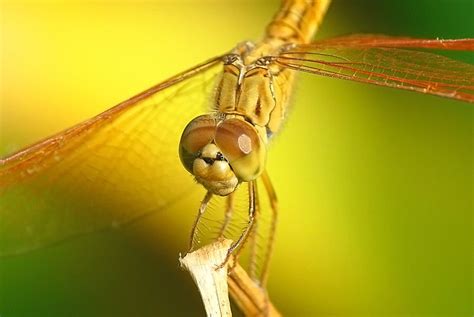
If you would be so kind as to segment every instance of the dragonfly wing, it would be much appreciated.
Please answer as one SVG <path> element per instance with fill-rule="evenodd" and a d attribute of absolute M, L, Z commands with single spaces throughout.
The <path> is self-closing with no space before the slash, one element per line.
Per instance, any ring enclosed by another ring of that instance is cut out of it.
<path fill-rule="evenodd" d="M 361 82 L 430 94 L 474 103 L 474 66 L 442 56 L 427 52 L 408 49 L 403 48 L 418 48 L 457 49 L 474 50 L 473 39 L 459 40 L 427 40 L 400 38 L 356 36 L 323 41 L 310 44 L 297 46 L 275 57 L 276 63 L 288 68 L 320 75 Z"/>
<path fill-rule="evenodd" d="M 253 279 L 259 281 L 264 287 L 268 276 L 268 265 L 272 255 L 272 251 L 274 246 L 277 220 L 276 209 L 276 195 L 267 175 L 257 179 L 256 214 L 253 231 L 251 232 L 246 253 L 248 257 L 248 272 Z M 268 186 L 270 183 L 270 189 Z"/>
<path fill-rule="evenodd" d="M 236 191 L 227 197 L 213 196 L 206 209 L 197 227 L 195 241 L 197 247 L 203 246 L 220 238 L 224 237 L 233 241 L 237 241 L 249 225 L 251 203 L 249 182 L 240 184 Z M 266 273 L 266 265 L 271 252 L 271 243 L 273 242 L 274 216 L 271 206 L 271 202 L 267 193 L 267 188 L 260 177 L 255 184 L 255 214 L 253 225 L 250 229 L 248 236 L 242 242 L 239 248 L 232 253 L 238 257 L 240 263 L 246 270 L 252 279 L 259 282 L 264 283 L 262 279 Z"/>
<path fill-rule="evenodd" d="M 167 80 L 110 109 L 99 115 L 1 160 L 0 173 L 0 255 L 18 254 L 62 240 L 68 237 L 126 223 L 145 215 L 162 209 L 177 199 L 195 184 L 192 178 L 181 166 L 178 155 L 178 145 L 182 128 L 195 116 L 209 110 L 209 95 L 213 92 L 214 79 L 222 69 L 219 57 L 215 58 Z"/>
<path fill-rule="evenodd" d="M 469 51 L 474 51 L 474 39 L 424 39 L 405 37 L 395 37 L 379 34 L 353 34 L 347 36 L 337 37 L 318 41 L 308 44 L 299 46 L 297 50 L 308 50 L 334 48 L 363 48 L 380 47 L 407 48 L 452 50 Z"/>

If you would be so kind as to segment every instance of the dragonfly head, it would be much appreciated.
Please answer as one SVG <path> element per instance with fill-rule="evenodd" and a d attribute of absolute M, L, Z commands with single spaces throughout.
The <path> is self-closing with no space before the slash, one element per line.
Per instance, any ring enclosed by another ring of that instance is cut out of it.
<path fill-rule="evenodd" d="M 181 161 L 186 169 L 195 176 L 196 180 L 207 189 L 215 194 L 224 196 L 233 192 L 241 182 L 247 182 L 255 179 L 263 172 L 266 156 L 266 149 L 255 128 L 249 123 L 239 118 L 231 118 L 219 119 L 212 115 L 202 115 L 192 120 L 186 127 L 181 137 L 179 153 Z"/>

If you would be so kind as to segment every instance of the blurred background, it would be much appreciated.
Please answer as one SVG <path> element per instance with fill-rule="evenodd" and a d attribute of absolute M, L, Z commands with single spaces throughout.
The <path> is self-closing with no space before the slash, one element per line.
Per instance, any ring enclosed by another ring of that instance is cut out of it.
<path fill-rule="evenodd" d="M 473 212 L 473 105 L 428 96 L 301 74 L 289 119 L 271 147 L 267 166 L 280 200 L 280 215 L 275 254 L 271 268 L 269 293 L 275 305 L 287 316 L 363 315 L 422 316 L 473 316 L 472 216 Z M 227 51 L 242 40 L 259 40 L 265 26 L 279 6 L 278 1 L 97 1 L 3 1 L 1 5 L 0 152 L 2 156 L 90 117 L 150 86 L 208 58 Z M 164 212 L 160 220 L 149 217 L 124 230 L 93 233 L 20 256 L 0 259 L 0 316 L 204 316 L 199 296 L 189 276 L 178 268 L 178 253 L 185 251 L 190 222 L 174 215 L 174 210 L 197 210 L 198 195 Z M 474 3 L 470 0 L 423 0 L 415 1 L 335 0 L 316 38 L 364 32 L 435 38 L 474 37 Z M 451 53 L 452 57 L 474 63 L 473 54 Z"/>

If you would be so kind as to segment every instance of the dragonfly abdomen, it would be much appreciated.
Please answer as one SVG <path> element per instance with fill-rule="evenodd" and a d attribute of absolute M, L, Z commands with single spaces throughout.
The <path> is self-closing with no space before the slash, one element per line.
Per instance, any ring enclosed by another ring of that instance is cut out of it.
<path fill-rule="evenodd" d="M 311 40 L 317 29 L 329 5 L 330 0 L 286 0 L 283 3 L 281 8 L 267 27 L 266 32 L 266 39 L 279 39 L 286 43 L 307 43 Z"/>

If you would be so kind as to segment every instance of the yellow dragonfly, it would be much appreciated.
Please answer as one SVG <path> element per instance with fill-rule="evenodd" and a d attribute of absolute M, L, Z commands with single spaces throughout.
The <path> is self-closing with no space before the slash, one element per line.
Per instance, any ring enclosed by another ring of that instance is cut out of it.
<path fill-rule="evenodd" d="M 177 159 L 179 143 L 183 165 L 208 189 L 200 210 L 204 211 L 209 200 L 216 195 L 228 197 L 217 201 L 215 209 L 223 211 L 223 216 L 233 209 L 235 189 L 249 200 L 244 202 L 249 212 L 249 223 L 241 228 L 231 252 L 252 233 L 259 196 L 263 199 L 262 191 L 267 191 L 270 206 L 276 209 L 276 197 L 268 176 L 264 170 L 266 145 L 278 131 L 285 115 L 293 76 L 298 71 L 404 89 L 472 102 L 472 66 L 406 48 L 473 50 L 472 40 L 426 40 L 377 36 L 350 36 L 308 43 L 320 19 L 312 17 L 300 23 L 298 19 L 314 11 L 288 1 L 287 8 L 267 29 L 267 41 L 263 45 L 243 43 L 229 53 L 216 57 L 173 77 L 85 122 L 5 158 L 2 162 L 2 222 L 0 229 L 3 255 L 15 254 L 37 248 L 71 236 L 108 227 L 115 227 L 161 210 L 179 199 L 194 185 Z M 206 169 L 222 165 L 226 175 L 214 174 L 220 183 L 216 186 Z M 268 262 L 264 260 L 258 280 L 265 282 Z M 265 252 L 270 254 L 273 240 L 270 231 L 266 245 Z M 195 117 L 204 114 L 206 108 L 218 112 L 195 121 Z M 218 236 L 228 230 L 225 222 L 217 229 Z M 300 31 L 294 24 L 304 25 L 308 30 Z M 158 188 L 145 184 L 162 184 Z M 181 133 L 175 131 L 185 129 L 180 142 Z M 275 228 L 271 221 L 269 231 Z M 256 184 L 260 176 L 262 185 Z"/>

